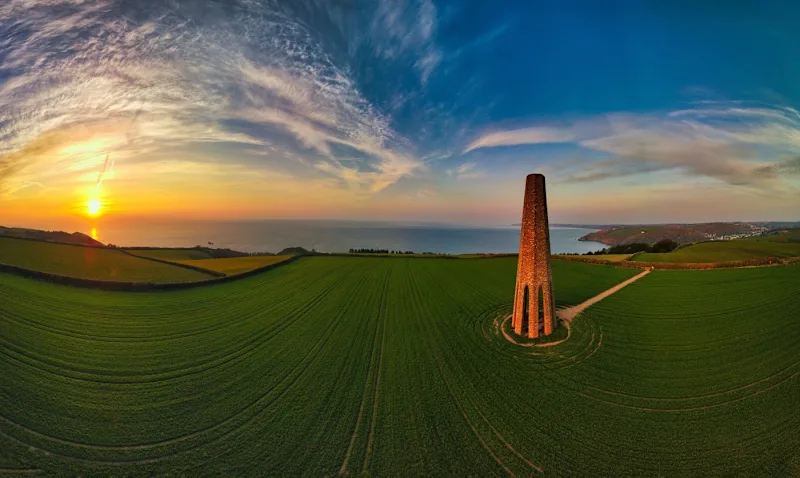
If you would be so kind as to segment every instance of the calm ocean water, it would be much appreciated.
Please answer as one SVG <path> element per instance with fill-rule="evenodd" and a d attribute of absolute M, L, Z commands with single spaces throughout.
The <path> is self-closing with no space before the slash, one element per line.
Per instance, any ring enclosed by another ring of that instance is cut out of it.
<path fill-rule="evenodd" d="M 278 252 L 286 247 L 298 246 L 323 252 L 345 252 L 352 248 L 373 248 L 456 254 L 467 253 L 509 253 L 519 251 L 519 226 L 460 226 L 346 221 L 268 220 L 248 222 L 179 222 L 138 224 L 134 226 L 98 225 L 95 234 L 100 241 L 121 246 L 140 246 L 189 247 L 213 243 L 213 247 L 229 248 L 246 252 Z M 597 250 L 605 246 L 595 242 L 578 242 L 578 238 L 592 231 L 591 229 L 552 227 L 551 232 L 551 249 L 553 253 L 582 252 Z"/>

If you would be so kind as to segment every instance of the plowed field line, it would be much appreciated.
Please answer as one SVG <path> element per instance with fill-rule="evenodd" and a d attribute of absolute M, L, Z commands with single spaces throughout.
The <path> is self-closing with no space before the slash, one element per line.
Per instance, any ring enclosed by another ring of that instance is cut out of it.
<path fill-rule="evenodd" d="M 462 416 L 474 435 L 478 440 L 481 445 L 500 466 L 512 477 L 516 476 L 494 452 L 480 435 L 473 423 L 469 418 L 461 403 L 459 402 L 455 393 L 447 380 L 441 365 L 440 363 L 439 367 L 439 371 L 446 386 Z"/>
<path fill-rule="evenodd" d="M 373 344 L 370 356 L 370 362 L 368 368 L 357 418 L 346 453 L 345 457 L 339 471 L 340 474 L 345 474 L 350 457 L 357 438 L 366 405 L 367 394 L 370 382 L 370 377 L 372 374 L 374 359 L 376 355 L 376 348 L 379 344 L 378 339 L 379 329 L 381 329 L 380 320 L 375 329 L 373 337 Z M 384 285 L 384 293 L 386 290 L 386 284 L 388 284 L 388 273 L 386 281 Z M 384 300 L 382 296 L 381 304 Z"/>
<path fill-rule="evenodd" d="M 702 399 L 720 396 L 744 390 L 755 387 L 764 382 L 767 382 L 781 375 L 788 370 L 793 369 L 800 361 L 797 361 L 781 370 L 776 373 L 756 381 L 734 388 L 719 392 L 703 395 L 687 397 L 676 397 L 672 398 L 666 397 L 665 398 L 640 396 L 621 392 L 616 392 L 602 389 L 595 387 L 587 386 L 588 389 L 594 390 L 604 394 L 620 396 L 646 401 L 673 402 L 701 400 Z M 794 371 L 789 377 L 797 375 Z"/>
<path fill-rule="evenodd" d="M 383 293 L 382 300 L 382 308 L 381 315 L 383 318 L 383 327 L 380 347 L 378 351 L 378 360 L 373 399 L 373 410 L 364 460 L 362 467 L 362 474 L 365 474 L 369 463 L 370 456 L 372 451 L 378 412 L 379 389 L 383 357 L 383 351 L 385 342 L 387 321 L 388 305 L 388 296 L 390 289 L 389 285 L 391 273 L 394 267 L 394 262 L 387 273 L 387 279 Z"/>
<path fill-rule="evenodd" d="M 150 458 L 126 460 L 99 460 L 82 458 L 54 452 L 47 450 L 50 454 L 76 461 L 91 463 L 102 463 L 114 465 L 155 462 L 174 456 L 190 452 L 195 449 L 215 442 L 237 431 L 263 413 L 269 405 L 282 397 L 291 388 L 310 366 L 333 333 L 341 318 L 367 280 L 370 275 L 366 273 L 336 320 L 332 321 L 302 359 L 294 368 L 284 375 L 281 381 L 250 403 L 229 417 L 222 421 L 186 435 L 158 442 L 134 445 L 96 445 L 61 439 L 28 428 L 5 417 L 0 416 L 0 421 L 37 437 L 71 447 L 96 450 L 125 451 L 147 450 L 153 448 L 167 446 L 201 436 L 232 422 L 238 417 L 253 408 L 266 398 L 290 377 L 294 373 L 300 369 L 297 374 L 278 395 L 267 403 L 251 417 L 223 434 L 207 442 L 172 453 Z M 0 430 L 0 435 L 27 446 L 31 445 Z"/>
<path fill-rule="evenodd" d="M 214 369 L 251 352 L 266 343 L 292 324 L 298 321 L 318 303 L 328 296 L 330 292 L 336 288 L 337 282 L 333 282 L 323 293 L 318 295 L 307 304 L 296 312 L 266 328 L 260 333 L 251 338 L 248 343 L 237 348 L 227 354 L 196 362 L 190 367 L 172 369 L 156 374 L 142 375 L 142 379 L 134 381 L 116 380 L 103 380 L 77 376 L 48 369 L 38 364 L 43 364 L 57 369 L 70 371 L 75 374 L 90 375 L 101 377 L 114 377 L 118 375 L 101 374 L 97 371 L 81 370 L 47 360 L 47 357 L 41 358 L 32 357 L 22 349 L 13 346 L 6 342 L 0 342 L 5 350 L 0 350 L 1 354 L 19 363 L 39 370 L 43 372 L 76 380 L 98 383 L 133 384 L 140 383 L 153 383 L 180 378 Z M 36 363 L 29 363 L 9 354 L 7 350 L 13 352 L 19 356 Z M 163 377 L 152 378 L 159 375 L 167 375 Z M 354 272 L 351 270 L 347 277 Z"/>
<path fill-rule="evenodd" d="M 534 464 L 514 448 L 499 432 L 490 422 L 477 405 L 471 398 L 467 397 L 467 398 L 480 416 L 487 425 L 497 437 L 508 449 L 529 466 L 541 473 L 543 473 L 542 468 Z"/>
<path fill-rule="evenodd" d="M 578 395 L 603 403 L 631 409 L 656 412 L 665 412 L 670 413 L 703 410 L 727 405 L 741 401 L 761 394 L 775 388 L 792 379 L 800 375 L 800 371 L 785 378 L 782 380 L 768 387 L 750 394 L 731 400 L 703 406 L 683 408 L 671 409 L 644 407 L 630 405 L 598 398 L 581 392 L 575 391 Z"/>

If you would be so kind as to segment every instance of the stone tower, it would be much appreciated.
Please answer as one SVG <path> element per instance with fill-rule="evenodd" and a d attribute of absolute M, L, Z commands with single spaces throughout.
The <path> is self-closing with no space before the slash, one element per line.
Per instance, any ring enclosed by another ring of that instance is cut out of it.
<path fill-rule="evenodd" d="M 512 325 L 516 334 L 523 335 L 525 327 L 529 338 L 534 338 L 552 333 L 556 325 L 555 312 L 551 276 L 549 227 L 546 202 L 545 177 L 540 174 L 531 174 L 526 177 L 526 182 L 520 239 L 515 297 Z"/>

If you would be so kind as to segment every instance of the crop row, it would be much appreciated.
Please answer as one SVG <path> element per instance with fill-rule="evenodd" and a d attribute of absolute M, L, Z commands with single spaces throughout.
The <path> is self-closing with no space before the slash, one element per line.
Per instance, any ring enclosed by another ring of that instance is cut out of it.
<path fill-rule="evenodd" d="M 64 287 L 0 274 L 0 465 L 71 474 L 238 474 L 513 475 L 554 474 L 574 475 L 779 473 L 789 471 L 800 441 L 796 402 L 800 328 L 787 311 L 800 309 L 800 267 L 713 271 L 657 271 L 590 308 L 573 321 L 570 340 L 551 348 L 519 347 L 506 341 L 493 324 L 511 311 L 516 259 L 463 260 L 331 257 L 309 257 L 255 276 L 199 289 L 134 294 Z M 557 307 L 577 304 L 635 274 L 636 270 L 558 261 L 552 264 Z"/>

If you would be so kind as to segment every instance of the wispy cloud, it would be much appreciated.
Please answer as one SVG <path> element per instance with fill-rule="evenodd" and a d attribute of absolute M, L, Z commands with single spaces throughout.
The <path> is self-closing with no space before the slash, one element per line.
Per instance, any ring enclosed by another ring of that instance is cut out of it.
<path fill-rule="evenodd" d="M 509 146 L 529 144 L 563 143 L 570 142 L 576 139 L 576 133 L 570 128 L 565 128 L 545 126 L 536 126 L 532 127 L 502 131 L 491 132 L 481 136 L 468 145 L 464 151 L 466 153 L 481 148 L 503 146 Z"/>
<path fill-rule="evenodd" d="M 672 170 L 691 176 L 715 178 L 731 185 L 778 189 L 783 184 L 782 177 L 797 172 L 793 160 L 775 162 L 776 154 L 800 154 L 800 117 L 795 109 L 783 107 L 767 107 L 750 108 L 739 106 L 705 104 L 702 109 L 687 109 L 659 114 L 611 114 L 581 120 L 566 126 L 534 126 L 522 129 L 486 133 L 470 143 L 465 152 L 481 148 L 514 145 L 532 145 L 548 143 L 569 143 L 578 148 L 575 153 L 576 160 L 550 166 L 551 170 L 562 174 L 565 181 L 589 182 L 659 171 Z"/>
<path fill-rule="evenodd" d="M 373 48 L 378 55 L 388 58 L 396 58 L 406 55 L 418 58 L 414 63 L 419 73 L 421 83 L 425 84 L 442 60 L 443 54 L 440 49 L 436 46 L 435 39 L 437 28 L 437 13 L 435 5 L 429 0 L 413 0 L 409 1 L 379 0 L 371 26 L 371 33 Z"/>
<path fill-rule="evenodd" d="M 389 120 L 364 98 L 345 66 L 336 63 L 304 23 L 269 4 L 242 3 L 234 15 L 211 4 L 191 10 L 165 5 L 152 8 L 144 18 L 129 19 L 115 2 L 63 4 L 59 2 L 12 0 L 0 6 L 0 53 L 9 76 L 0 86 L 0 109 L 4 113 L 0 128 L 0 187 L 12 178 L 30 180 L 32 173 L 64 168 L 66 163 L 88 162 L 96 169 L 108 152 L 116 160 L 123 149 L 128 156 L 200 143 L 243 144 L 258 148 L 281 148 L 288 156 L 301 156 L 310 174 L 325 173 L 363 191 L 380 191 L 421 167 L 405 139 L 393 131 Z M 421 16 L 413 31 L 404 33 L 392 1 L 381 6 L 388 48 L 419 49 L 435 56 L 421 60 L 420 73 L 427 78 L 438 62 L 431 42 L 435 33 L 435 8 L 426 1 L 414 7 Z M 75 142 L 74 128 L 83 128 L 86 140 L 113 129 L 115 140 L 68 156 L 61 151 Z M 280 128 L 296 140 L 296 144 L 271 142 L 267 128 Z M 352 150 L 359 152 L 359 164 L 346 166 Z"/>
<path fill-rule="evenodd" d="M 458 179 L 475 179 L 483 177 L 484 173 L 478 169 L 477 163 L 473 162 L 468 162 L 460 165 L 454 169 L 447 171 L 450 175 Z"/>

